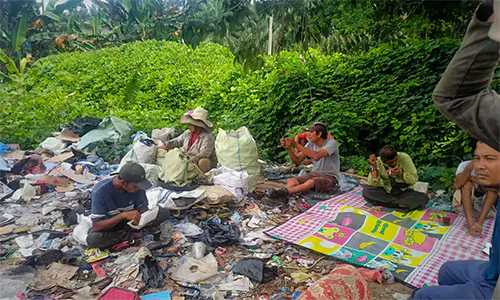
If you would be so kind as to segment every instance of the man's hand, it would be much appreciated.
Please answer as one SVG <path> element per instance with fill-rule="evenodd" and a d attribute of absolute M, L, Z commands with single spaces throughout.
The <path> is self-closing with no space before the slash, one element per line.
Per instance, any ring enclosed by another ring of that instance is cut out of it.
<path fill-rule="evenodd" d="M 140 212 L 136 210 L 133 210 L 125 212 L 122 213 L 123 217 L 127 220 L 133 220 L 133 224 L 135 225 L 139 223 L 141 216 Z"/>
<path fill-rule="evenodd" d="M 394 168 L 390 170 L 390 176 L 395 177 L 399 177 L 401 173 L 400 169 L 398 167 L 394 167 Z"/>
<path fill-rule="evenodd" d="M 369 163 L 375 168 L 376 168 L 377 158 L 375 154 L 371 154 L 368 160 Z"/>
<path fill-rule="evenodd" d="M 475 163 L 475 161 L 473 160 L 466 166 L 465 171 L 466 171 L 470 174 L 474 169 Z"/>
<path fill-rule="evenodd" d="M 281 146 L 286 149 L 290 149 L 293 145 L 293 139 L 289 138 L 282 138 L 281 142 Z"/>

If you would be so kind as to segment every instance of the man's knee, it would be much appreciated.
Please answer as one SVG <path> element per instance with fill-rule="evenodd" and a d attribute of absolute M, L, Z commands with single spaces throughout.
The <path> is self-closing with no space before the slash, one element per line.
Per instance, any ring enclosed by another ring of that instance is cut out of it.
<path fill-rule="evenodd" d="M 465 183 L 460 190 L 461 190 L 462 198 L 465 195 L 470 196 L 472 192 L 473 188 L 473 186 L 472 182 L 469 181 Z"/>
<path fill-rule="evenodd" d="M 438 275 L 438 283 L 443 284 L 444 282 L 448 282 L 451 276 L 454 272 L 455 271 L 456 263 L 455 261 L 450 261 L 452 262 L 447 262 L 443 264 L 439 270 Z"/>

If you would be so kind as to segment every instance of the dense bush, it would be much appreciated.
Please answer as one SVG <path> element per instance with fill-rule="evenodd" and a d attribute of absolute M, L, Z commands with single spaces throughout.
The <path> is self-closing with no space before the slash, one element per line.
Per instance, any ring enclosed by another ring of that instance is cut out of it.
<path fill-rule="evenodd" d="M 83 115 L 99 116 L 114 115 L 130 122 L 139 130 L 149 131 L 154 128 L 177 124 L 181 113 L 202 104 L 210 111 L 212 121 L 222 128 L 230 129 L 246 125 L 257 140 L 262 158 L 282 161 L 286 154 L 279 147 L 279 138 L 299 132 L 303 126 L 317 120 L 324 121 L 341 145 L 341 155 L 365 158 L 385 144 L 393 144 L 398 150 L 409 153 L 417 164 L 453 167 L 472 151 L 472 141 L 463 131 L 448 121 L 436 110 L 431 98 L 432 92 L 459 43 L 454 40 L 443 39 L 431 41 L 406 41 L 404 45 L 396 46 L 383 45 L 366 53 L 353 56 L 341 55 L 325 56 L 314 50 L 307 52 L 305 64 L 301 60 L 298 52 L 282 52 L 278 58 L 267 58 L 264 68 L 251 72 L 244 72 L 240 65 L 233 65 L 233 57 L 229 50 L 218 45 L 206 43 L 194 50 L 180 44 L 154 41 L 133 43 L 116 48 L 84 53 L 74 53 L 48 57 L 37 62 L 24 77 L 24 85 L 11 85 L 0 91 L 1 114 L 0 141 L 18 143 L 26 147 L 35 145 L 61 124 Z M 363 173 L 362 159 L 350 157 L 343 161 L 359 165 Z M 499 87 L 498 75 L 493 87 Z"/>
<path fill-rule="evenodd" d="M 8 86 L 8 90 L 0 90 L 0 141 L 7 141 L 28 147 L 36 145 L 61 124 L 66 123 L 79 116 L 94 116 L 101 117 L 112 115 L 122 118 L 132 123 L 138 129 L 147 131 L 156 128 L 176 124 L 180 115 L 190 108 L 205 102 L 205 95 L 226 81 L 229 75 L 237 69 L 233 64 L 233 57 L 228 49 L 216 44 L 203 44 L 195 50 L 175 42 L 148 41 L 127 44 L 120 47 L 84 53 L 69 53 L 51 56 L 40 60 L 30 68 L 24 79 L 24 87 Z"/>

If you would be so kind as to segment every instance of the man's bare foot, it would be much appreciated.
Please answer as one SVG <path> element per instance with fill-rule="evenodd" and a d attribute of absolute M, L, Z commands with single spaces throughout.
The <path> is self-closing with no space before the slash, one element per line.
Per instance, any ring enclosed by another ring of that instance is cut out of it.
<path fill-rule="evenodd" d="M 468 225 L 468 231 L 469 235 L 473 236 L 474 237 L 479 237 L 481 236 L 482 226 L 479 232 L 477 229 L 477 223 L 474 222 L 474 223 Z"/>

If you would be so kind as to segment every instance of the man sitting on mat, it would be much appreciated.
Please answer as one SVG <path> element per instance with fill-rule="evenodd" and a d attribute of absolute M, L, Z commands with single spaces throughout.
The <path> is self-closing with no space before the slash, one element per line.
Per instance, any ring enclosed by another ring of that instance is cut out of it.
<path fill-rule="evenodd" d="M 307 157 L 311 158 L 313 166 L 311 173 L 294 178 L 290 178 L 287 183 L 287 188 L 278 190 L 272 189 L 268 191 L 269 198 L 279 198 L 294 194 L 305 192 L 313 189 L 317 192 L 332 193 L 336 192 L 339 188 L 337 177 L 340 171 L 339 147 L 338 142 L 332 139 L 328 139 L 328 135 L 326 127 L 323 123 L 316 123 L 307 129 L 309 142 L 304 146 L 290 138 L 283 138 L 280 143 L 287 151 L 294 164 L 299 164 Z"/>
<path fill-rule="evenodd" d="M 482 233 L 483 225 L 486 218 L 494 218 L 496 211 L 495 205 L 498 197 L 497 191 L 480 186 L 475 171 L 473 170 L 475 162 L 473 161 L 465 161 L 459 165 L 456 172 L 455 185 L 456 192 L 453 196 L 453 210 L 458 213 L 466 217 L 469 234 L 475 237 L 480 237 Z"/>
<path fill-rule="evenodd" d="M 413 185 L 418 181 L 417 170 L 411 158 L 408 154 L 402 152 L 398 152 L 390 146 L 386 146 L 381 149 L 379 153 L 381 157 L 377 158 L 374 153 L 370 156 L 369 161 L 372 166 L 371 171 L 368 177 L 368 185 L 363 188 L 363 195 L 366 200 L 374 204 L 389 207 L 400 208 L 404 208 L 408 210 L 424 209 L 430 198 L 425 194 L 413 190 Z"/>

